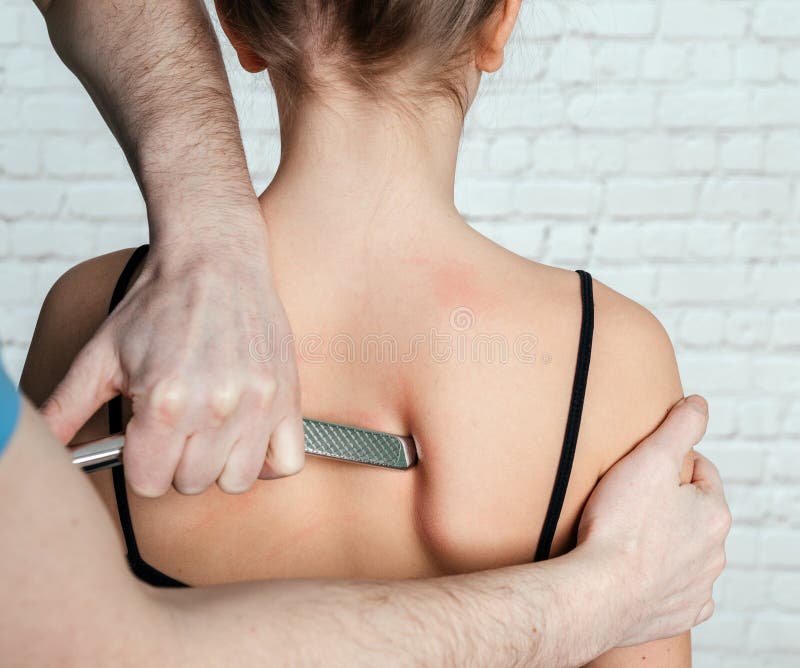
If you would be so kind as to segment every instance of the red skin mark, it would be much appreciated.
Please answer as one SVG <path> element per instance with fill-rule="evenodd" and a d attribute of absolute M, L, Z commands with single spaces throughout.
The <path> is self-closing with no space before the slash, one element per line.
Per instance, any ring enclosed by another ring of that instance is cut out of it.
<path fill-rule="evenodd" d="M 305 542 L 313 542 L 316 538 L 321 528 L 325 528 L 329 523 L 329 517 L 322 517 L 316 520 L 312 520 L 290 533 L 284 543 L 275 545 L 272 549 L 260 554 L 259 558 L 268 561 L 275 558 L 290 549 L 296 549 L 298 543 Z M 343 521 L 352 521 L 352 518 L 343 517 Z"/>
<path fill-rule="evenodd" d="M 406 262 L 416 268 L 420 279 L 426 281 L 438 307 L 450 311 L 460 306 L 467 307 L 473 311 L 478 322 L 483 309 L 488 309 L 497 298 L 487 293 L 485 279 L 472 263 L 453 258 L 431 258 L 427 256 L 419 255 L 408 258 Z"/>

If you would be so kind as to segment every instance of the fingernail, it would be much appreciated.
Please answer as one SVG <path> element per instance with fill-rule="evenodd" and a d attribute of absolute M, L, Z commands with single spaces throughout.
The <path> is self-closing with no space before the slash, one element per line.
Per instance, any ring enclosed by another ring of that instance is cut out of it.
<path fill-rule="evenodd" d="M 691 395 L 684 400 L 688 406 L 695 410 L 704 416 L 708 416 L 708 405 L 705 399 L 698 395 Z"/>

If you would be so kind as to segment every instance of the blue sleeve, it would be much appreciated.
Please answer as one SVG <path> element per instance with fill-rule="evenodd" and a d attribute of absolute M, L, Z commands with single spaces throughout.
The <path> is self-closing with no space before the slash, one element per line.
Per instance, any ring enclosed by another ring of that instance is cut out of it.
<path fill-rule="evenodd" d="M 1 456 L 12 436 L 15 430 L 19 416 L 20 408 L 20 398 L 15 386 L 9 378 L 0 360 L 0 456 Z"/>

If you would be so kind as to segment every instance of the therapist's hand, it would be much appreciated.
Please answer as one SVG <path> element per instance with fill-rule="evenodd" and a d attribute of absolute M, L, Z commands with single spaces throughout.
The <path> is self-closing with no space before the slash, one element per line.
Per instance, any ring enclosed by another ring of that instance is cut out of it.
<path fill-rule="evenodd" d="M 266 229 L 257 206 L 242 205 L 242 214 L 259 218 L 245 224 L 213 218 L 236 213 L 228 201 L 220 212 L 203 209 L 210 226 L 194 238 L 162 239 L 150 249 L 141 274 L 123 300 L 76 359 L 42 410 L 53 432 L 66 443 L 103 403 L 121 392 L 132 400 L 133 416 L 127 426 L 124 459 L 128 484 L 140 495 L 154 497 L 164 494 L 172 484 L 183 494 L 198 494 L 216 482 L 225 492 L 243 492 L 258 478 L 287 476 L 301 470 L 304 458 L 299 386 L 289 323 L 273 287 L 268 260 Z"/>
<path fill-rule="evenodd" d="M 128 483 L 142 496 L 159 496 L 172 484 L 183 493 L 199 493 L 217 480 L 223 491 L 242 492 L 258 477 L 277 477 L 298 471 L 303 462 L 298 380 L 292 345 L 281 347 L 291 331 L 275 291 L 268 261 L 267 232 L 249 176 L 236 113 L 218 44 L 204 4 L 195 0 L 96 2 L 89 0 L 35 0 L 45 18 L 54 49 L 87 90 L 124 151 L 147 204 L 151 250 L 142 274 L 119 307 L 82 351 L 44 409 L 45 417 L 60 440 L 65 443 L 106 400 L 121 391 L 133 400 L 134 415 L 128 426 L 124 460 Z"/>
<path fill-rule="evenodd" d="M 617 612 L 628 625 L 624 636 L 615 644 L 627 646 L 676 635 L 709 618 L 714 610 L 712 587 L 725 565 L 724 543 L 731 525 L 731 516 L 725 499 L 721 480 L 715 466 L 701 454 L 694 452 L 694 472 L 690 483 L 681 484 L 680 477 L 685 457 L 704 435 L 708 420 L 707 403 L 700 397 L 694 396 L 677 403 L 659 428 L 605 474 L 593 492 L 583 512 L 578 535 L 578 552 L 585 554 L 595 573 L 612 573 L 614 591 L 625 592 L 627 600 Z"/>

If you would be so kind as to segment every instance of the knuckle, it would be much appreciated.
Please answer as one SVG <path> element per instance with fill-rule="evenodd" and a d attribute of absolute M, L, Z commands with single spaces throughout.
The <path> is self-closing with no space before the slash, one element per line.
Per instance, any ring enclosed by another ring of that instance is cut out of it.
<path fill-rule="evenodd" d="M 228 382 L 214 387 L 209 393 L 207 397 L 208 408 L 213 417 L 223 419 L 229 417 L 233 412 L 238 401 L 239 396 L 234 383 Z"/>
<path fill-rule="evenodd" d="M 264 407 L 270 405 L 276 397 L 278 388 L 277 380 L 272 376 L 263 376 L 258 378 L 254 378 L 251 382 L 251 388 L 257 400 L 260 407 Z"/>
<path fill-rule="evenodd" d="M 732 515 L 730 510 L 727 505 L 720 508 L 717 512 L 714 519 L 714 526 L 717 533 L 724 537 L 728 534 L 732 525 Z"/>
<path fill-rule="evenodd" d="M 186 383 L 178 378 L 171 378 L 156 382 L 153 386 L 150 395 L 149 405 L 156 413 L 160 419 L 169 422 L 173 422 L 182 415 L 186 408 L 189 393 Z"/>

